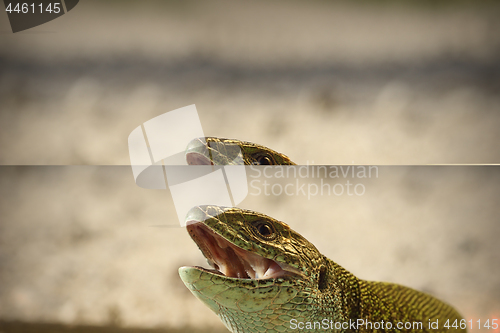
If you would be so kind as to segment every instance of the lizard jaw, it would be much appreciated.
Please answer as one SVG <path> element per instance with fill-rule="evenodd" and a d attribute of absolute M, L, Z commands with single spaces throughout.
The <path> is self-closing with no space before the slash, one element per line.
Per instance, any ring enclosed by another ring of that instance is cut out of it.
<path fill-rule="evenodd" d="M 257 280 L 262 279 L 273 279 L 293 275 L 298 275 L 298 270 L 286 264 L 274 261 L 238 247 L 214 232 L 200 221 L 187 221 L 186 225 L 188 232 L 200 249 L 214 270 L 208 270 L 210 272 L 232 278 L 251 279 Z"/>

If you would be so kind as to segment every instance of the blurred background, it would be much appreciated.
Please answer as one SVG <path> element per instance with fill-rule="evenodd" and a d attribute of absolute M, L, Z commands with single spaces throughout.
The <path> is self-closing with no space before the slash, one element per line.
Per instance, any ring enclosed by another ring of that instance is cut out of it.
<path fill-rule="evenodd" d="M 498 146 L 500 121 L 500 27 L 498 2 L 384 1 L 339 2 L 331 1 L 183 1 L 99 1 L 85 0 L 63 17 L 30 30 L 12 35 L 5 13 L 1 15 L 0 96 L 2 103 L 0 144 L 1 164 L 129 164 L 126 139 L 133 128 L 157 115 L 187 105 L 196 103 L 206 135 L 234 138 L 264 144 L 284 153 L 300 164 L 397 164 L 498 163 L 500 159 Z"/>
<path fill-rule="evenodd" d="M 41 26 L 12 35 L 5 11 L 0 17 L 0 331 L 99 331 L 224 332 L 221 321 L 187 291 L 177 275 L 178 266 L 207 264 L 183 228 L 153 228 L 177 217 L 168 191 L 142 190 L 133 183 L 126 139 L 132 130 L 147 120 L 171 110 L 195 103 L 206 135 L 241 139 L 262 144 L 284 153 L 298 164 L 322 164 L 421 165 L 410 167 L 379 167 L 379 178 L 357 180 L 367 187 L 363 196 L 317 196 L 249 195 L 241 205 L 285 221 L 315 244 L 326 255 L 363 279 L 392 281 L 432 293 L 457 307 L 467 320 L 499 318 L 500 310 L 499 210 L 500 168 L 493 166 L 425 166 L 431 164 L 472 164 L 499 163 L 500 113 L 500 5 L 495 1 L 271 1 L 164 1 L 82 0 L 71 12 Z"/>

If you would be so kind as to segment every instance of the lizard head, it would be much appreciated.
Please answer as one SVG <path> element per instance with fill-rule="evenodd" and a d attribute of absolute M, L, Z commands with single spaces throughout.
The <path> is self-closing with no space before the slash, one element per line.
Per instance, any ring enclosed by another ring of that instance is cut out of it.
<path fill-rule="evenodd" d="M 287 303 L 299 294 L 303 290 L 313 291 L 319 289 L 319 277 L 324 258 L 314 246 L 286 224 L 263 214 L 237 208 L 230 208 L 215 206 L 199 206 L 191 209 L 187 215 L 186 226 L 189 233 L 207 259 L 212 269 L 197 267 L 180 267 L 179 273 L 185 285 L 201 300 L 217 313 L 224 309 L 252 312 Z"/>
<path fill-rule="evenodd" d="M 186 160 L 189 165 L 280 165 L 296 165 L 286 156 L 261 145 L 237 140 L 211 137 L 204 137 L 192 140 L 188 145 L 186 149 Z"/>

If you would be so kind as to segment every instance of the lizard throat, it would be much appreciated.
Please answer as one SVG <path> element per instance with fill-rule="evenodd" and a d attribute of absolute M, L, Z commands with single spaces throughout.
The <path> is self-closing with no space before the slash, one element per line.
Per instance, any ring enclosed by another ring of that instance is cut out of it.
<path fill-rule="evenodd" d="M 200 221 L 188 221 L 186 227 L 191 237 L 195 241 L 210 265 L 214 269 L 209 271 L 215 274 L 223 275 L 227 277 L 245 279 L 273 279 L 293 275 L 300 275 L 299 270 L 286 264 L 274 261 L 238 247 L 212 231 Z"/>

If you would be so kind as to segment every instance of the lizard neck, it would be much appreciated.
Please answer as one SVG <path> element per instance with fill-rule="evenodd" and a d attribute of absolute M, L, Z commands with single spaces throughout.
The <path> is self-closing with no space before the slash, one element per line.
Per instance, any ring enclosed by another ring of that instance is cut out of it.
<path fill-rule="evenodd" d="M 360 280 L 351 273 L 336 263 L 324 256 L 325 268 L 322 272 L 320 268 L 319 285 L 319 293 L 317 296 L 321 310 L 320 315 L 327 318 L 338 321 L 348 321 L 349 319 L 358 318 L 360 314 Z"/>

